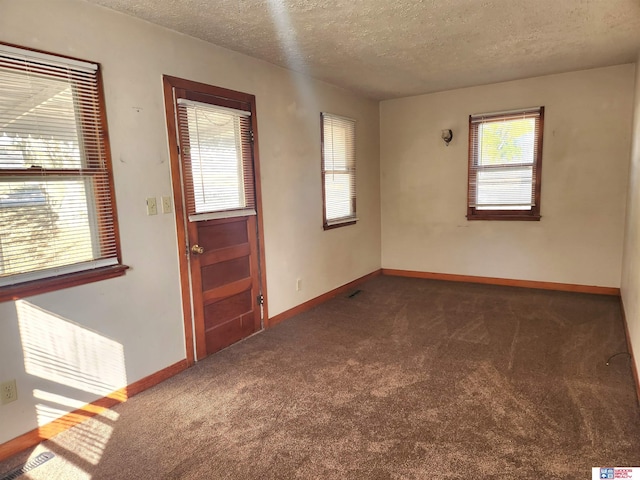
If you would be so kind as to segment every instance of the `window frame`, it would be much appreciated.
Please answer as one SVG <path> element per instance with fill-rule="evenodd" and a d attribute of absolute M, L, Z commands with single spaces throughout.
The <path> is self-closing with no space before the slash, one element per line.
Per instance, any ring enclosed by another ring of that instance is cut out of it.
<path fill-rule="evenodd" d="M 91 135 L 100 139 L 104 150 L 103 167 L 99 167 L 100 161 L 93 152 L 84 152 L 85 166 L 79 169 L 67 169 L 45 168 L 26 169 L 0 168 L 0 178 L 32 178 L 36 181 L 47 176 L 75 178 L 91 178 L 102 174 L 107 180 L 102 186 L 91 182 L 92 197 L 87 196 L 87 204 L 96 204 L 97 187 L 106 187 L 109 192 L 109 201 L 100 208 L 94 208 L 90 215 L 95 214 L 95 230 L 91 230 L 92 241 L 98 241 L 101 246 L 104 241 L 103 231 L 107 228 L 113 230 L 115 257 L 115 264 L 104 266 L 94 266 L 67 273 L 57 273 L 38 279 L 17 281 L 0 287 L 0 302 L 8 301 L 94 282 L 124 275 L 129 266 L 122 264 L 122 257 L 117 214 L 111 157 L 101 65 L 96 62 L 4 42 L 0 42 L 0 46 L 4 46 L 53 57 L 63 63 L 67 60 L 88 63 L 96 66 L 95 74 L 99 133 Z M 87 127 L 84 122 L 78 122 L 78 140 L 81 150 L 87 134 Z M 87 115 L 79 106 L 75 118 L 81 118 Z M 68 264 L 80 266 L 83 262 Z M 42 59 L 43 65 L 47 65 L 46 60 Z M 108 214 L 103 210 L 108 207 Z M 110 222 L 104 217 L 110 217 Z M 74 98 L 78 94 L 74 91 Z M 55 78 L 55 73 L 50 78 Z M 42 269 L 33 272 L 46 270 Z"/>
<path fill-rule="evenodd" d="M 356 120 L 343 116 L 326 112 L 320 112 L 321 140 L 321 179 L 323 218 L 323 229 L 328 230 L 356 224 L 358 220 L 357 216 L 356 187 L 356 128 Z M 353 165 L 351 169 L 347 168 L 346 171 L 339 171 L 340 174 L 350 174 L 350 186 L 352 183 L 354 191 L 351 197 L 351 215 L 335 219 L 327 219 L 326 175 L 334 171 L 325 169 L 325 117 L 334 118 L 353 123 L 353 144 L 350 146 L 353 153 Z M 351 176 L 354 176 L 352 181 Z"/>
<path fill-rule="evenodd" d="M 541 189 L 542 167 L 542 156 L 544 129 L 544 118 L 545 106 L 483 114 L 469 115 L 468 173 L 467 178 L 467 220 L 504 220 L 527 221 L 541 221 Z M 532 181 L 534 204 L 529 210 L 515 209 L 493 209 L 489 210 L 479 209 L 472 205 L 471 197 L 472 193 L 471 185 L 476 184 L 477 174 L 476 168 L 478 155 L 477 149 L 478 145 L 473 141 L 477 137 L 477 130 L 482 123 L 488 123 L 507 116 L 513 116 L 515 121 L 518 115 L 534 112 L 538 111 L 538 134 L 534 141 L 534 177 Z M 483 122 L 472 122 L 473 117 L 483 116 Z"/>

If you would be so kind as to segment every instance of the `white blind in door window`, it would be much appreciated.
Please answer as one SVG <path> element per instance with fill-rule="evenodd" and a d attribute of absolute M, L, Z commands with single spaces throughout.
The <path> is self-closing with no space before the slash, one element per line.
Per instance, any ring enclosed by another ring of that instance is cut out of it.
<path fill-rule="evenodd" d="M 542 106 L 514 113 L 475 115 L 470 116 L 469 206 L 481 210 L 531 210 L 536 204 L 536 185 L 538 173 Z"/>
<path fill-rule="evenodd" d="M 100 95 L 98 65 L 0 45 L 0 287 L 118 263 L 117 232 L 105 127 Z"/>
<path fill-rule="evenodd" d="M 322 167 L 324 194 L 325 225 L 333 225 L 356 220 L 356 179 L 355 146 L 355 121 L 341 116 L 322 113 Z"/>
<path fill-rule="evenodd" d="M 255 198 L 253 182 L 253 167 L 250 112 L 223 107 L 179 98 L 177 102 L 179 136 L 186 190 L 187 213 L 191 215 L 215 212 L 235 211 L 255 208 Z"/>

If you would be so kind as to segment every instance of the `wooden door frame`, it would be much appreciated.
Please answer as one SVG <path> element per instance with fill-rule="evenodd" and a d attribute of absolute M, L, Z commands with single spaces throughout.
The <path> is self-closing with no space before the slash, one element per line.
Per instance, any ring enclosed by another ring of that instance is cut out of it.
<path fill-rule="evenodd" d="M 251 113 L 251 124 L 254 140 L 253 145 L 254 179 L 258 236 L 258 250 L 261 288 L 263 297 L 262 328 L 268 328 L 268 309 L 265 254 L 264 249 L 264 230 L 262 208 L 260 174 L 259 149 L 255 96 L 253 95 L 167 75 L 163 75 L 163 87 L 169 151 L 170 157 L 172 189 L 173 196 L 179 258 L 180 284 L 181 291 L 187 365 L 191 366 L 195 363 L 194 332 L 192 321 L 193 315 L 193 307 L 191 299 L 189 268 L 189 255 L 187 251 L 187 243 L 186 218 L 184 213 L 183 190 L 177 138 L 177 131 L 174 96 L 174 89 L 182 89 L 246 103 L 250 105 Z"/>

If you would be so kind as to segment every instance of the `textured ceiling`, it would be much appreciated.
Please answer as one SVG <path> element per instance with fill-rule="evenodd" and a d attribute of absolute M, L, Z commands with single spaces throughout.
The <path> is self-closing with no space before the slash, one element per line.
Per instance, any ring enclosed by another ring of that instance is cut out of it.
<path fill-rule="evenodd" d="M 266 61 L 289 68 L 376 99 L 386 99 L 535 76 L 630 62 L 634 61 L 640 47 L 640 0 L 287 0 L 87 0 L 89 1 Z"/>

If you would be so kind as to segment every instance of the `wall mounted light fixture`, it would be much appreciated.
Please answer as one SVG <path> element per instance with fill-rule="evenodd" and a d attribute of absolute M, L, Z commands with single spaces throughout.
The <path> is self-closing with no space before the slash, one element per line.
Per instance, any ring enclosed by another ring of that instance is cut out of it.
<path fill-rule="evenodd" d="M 441 136 L 447 147 L 451 141 L 453 137 L 453 133 L 451 129 L 443 129 L 442 132 Z"/>

